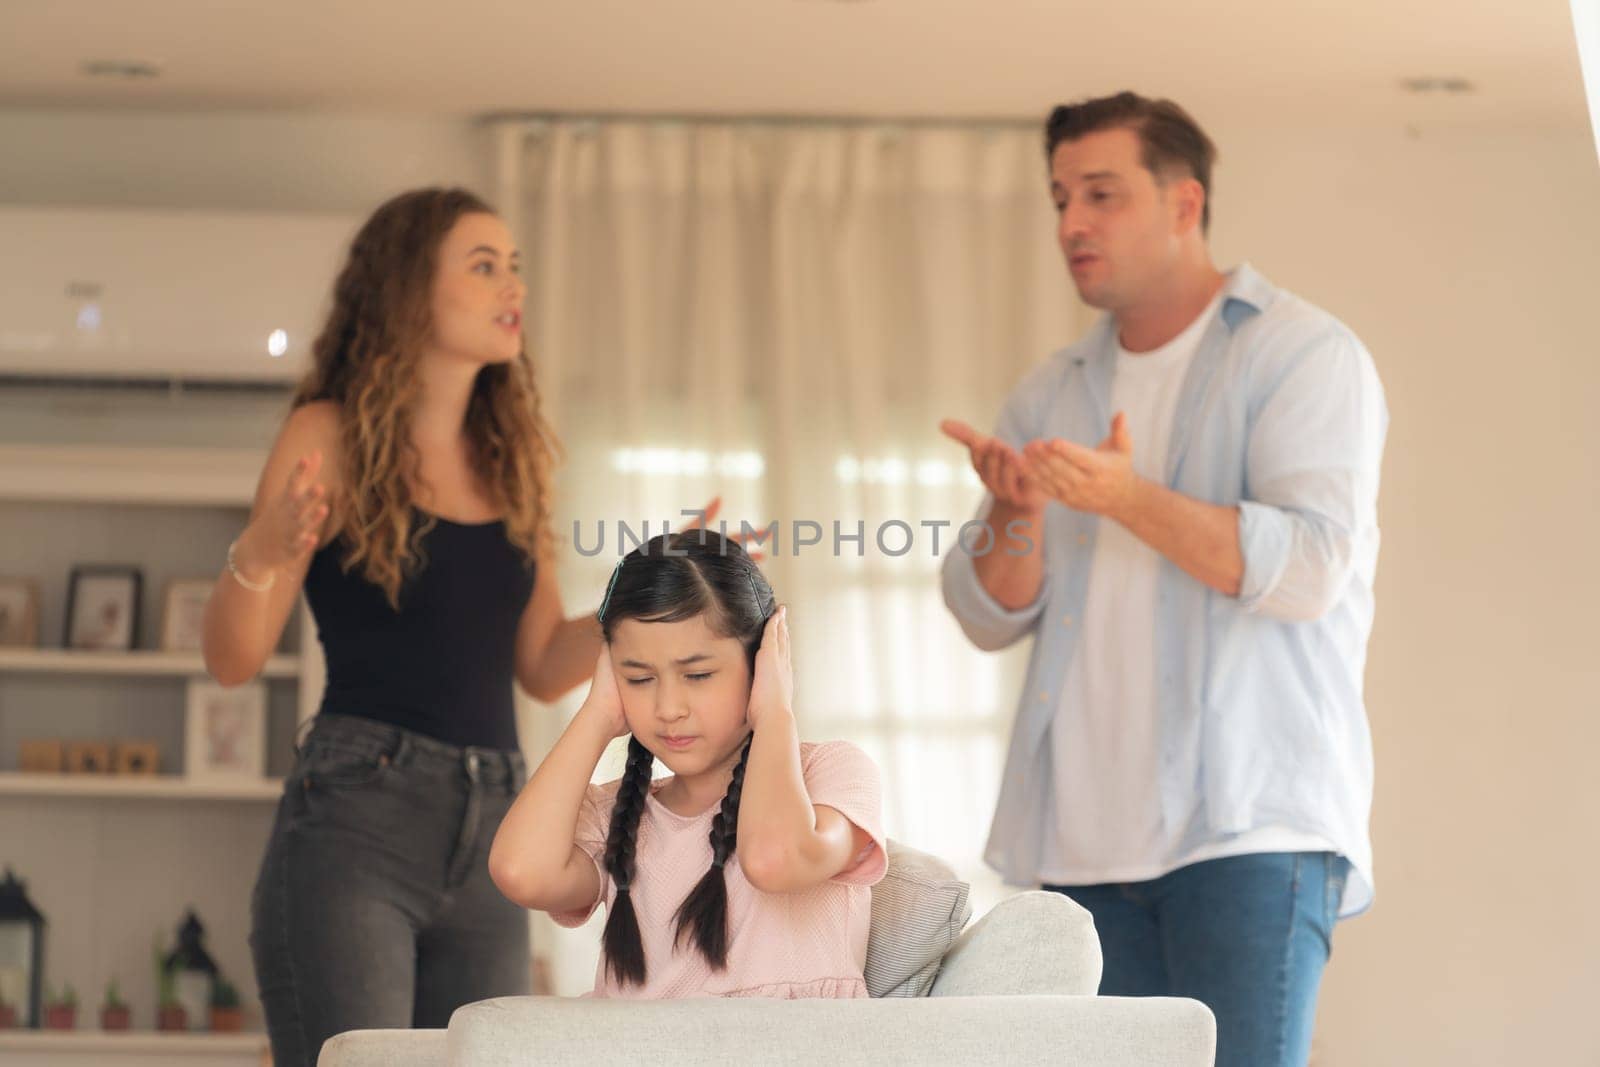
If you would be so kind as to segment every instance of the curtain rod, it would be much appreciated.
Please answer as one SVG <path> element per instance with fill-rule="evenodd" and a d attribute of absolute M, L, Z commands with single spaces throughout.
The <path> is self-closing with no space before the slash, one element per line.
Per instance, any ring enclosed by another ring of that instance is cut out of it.
<path fill-rule="evenodd" d="M 484 125 L 521 123 L 531 126 L 544 123 L 603 123 L 626 122 L 649 124 L 696 124 L 713 123 L 731 125 L 813 125 L 847 127 L 903 127 L 987 129 L 1010 128 L 1038 130 L 1042 134 L 1048 111 L 1046 107 L 1037 118 L 997 117 L 857 116 L 783 114 L 759 115 L 739 115 L 704 113 L 584 112 L 502 112 L 483 115 L 479 121 Z"/>

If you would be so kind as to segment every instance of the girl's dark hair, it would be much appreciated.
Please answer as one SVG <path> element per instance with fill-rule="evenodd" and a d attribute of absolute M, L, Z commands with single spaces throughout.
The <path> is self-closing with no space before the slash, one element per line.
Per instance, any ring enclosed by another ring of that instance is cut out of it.
<path fill-rule="evenodd" d="M 655 537 L 623 558 L 614 572 L 599 617 L 606 643 L 610 643 L 616 623 L 627 618 L 649 623 L 674 622 L 704 615 L 713 633 L 741 641 L 751 672 L 767 621 L 776 601 L 764 576 L 738 543 L 709 530 L 691 530 Z M 628 762 L 613 807 L 603 862 L 617 889 L 601 939 L 607 968 L 620 984 L 643 984 L 648 970 L 631 893 L 636 872 L 636 835 L 651 782 L 654 756 L 636 737 L 630 738 Z M 748 738 L 711 828 L 712 865 L 677 910 L 676 942 L 690 941 L 716 970 L 725 968 L 728 948 L 725 864 L 735 853 L 739 803 L 749 750 Z"/>

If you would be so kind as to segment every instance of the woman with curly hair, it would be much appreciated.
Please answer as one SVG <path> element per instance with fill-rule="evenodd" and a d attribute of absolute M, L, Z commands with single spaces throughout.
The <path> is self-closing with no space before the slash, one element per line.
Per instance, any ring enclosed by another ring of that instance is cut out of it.
<path fill-rule="evenodd" d="M 328 662 L 326 692 L 289 776 L 253 893 L 251 947 L 276 1064 L 313 1064 L 325 1038 L 355 1028 L 444 1027 L 455 1007 L 483 998 L 527 992 L 530 966 L 527 915 L 496 891 L 485 862 L 494 833 L 526 777 L 513 715 L 513 679 L 538 700 L 552 700 L 588 678 L 602 642 L 595 614 L 566 619 L 552 564 L 549 496 L 556 444 L 543 421 L 520 321 L 525 290 L 510 232 L 487 204 L 463 189 L 426 189 L 400 195 L 379 208 L 354 237 L 308 372 L 263 471 L 249 524 L 230 548 L 206 613 L 204 649 L 207 668 L 221 683 L 238 684 L 256 675 L 276 645 L 303 587 Z"/>

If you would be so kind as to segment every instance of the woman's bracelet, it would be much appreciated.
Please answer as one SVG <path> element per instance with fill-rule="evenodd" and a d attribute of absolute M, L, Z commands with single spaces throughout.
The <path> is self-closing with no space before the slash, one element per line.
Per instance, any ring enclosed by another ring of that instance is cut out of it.
<path fill-rule="evenodd" d="M 258 582 L 245 578 L 238 568 L 235 561 L 235 555 L 237 540 L 229 544 L 226 556 L 226 566 L 230 574 L 242 587 L 253 592 L 266 592 L 272 588 L 277 576 L 275 571 L 269 572 L 269 576 L 265 582 Z"/>

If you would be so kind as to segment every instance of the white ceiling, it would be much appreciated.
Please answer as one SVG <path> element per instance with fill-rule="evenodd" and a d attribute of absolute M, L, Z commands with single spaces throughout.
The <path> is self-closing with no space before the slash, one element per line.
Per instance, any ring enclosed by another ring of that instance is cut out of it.
<path fill-rule="evenodd" d="M 1096 3 L 1005 0 L 392 0 L 356 4 L 342 0 L 159 0 L 0 0 L 0 106 L 198 110 L 257 108 L 465 115 L 510 112 L 864 115 L 1035 118 L 1051 103 L 1126 87 L 1176 97 L 1203 118 L 1219 109 L 1285 122 L 1307 108 L 1318 122 L 1412 120 L 1562 126 L 1587 122 L 1568 0 L 1107 0 Z M 164 75 L 149 83 L 118 83 L 84 77 L 79 67 L 94 59 L 147 59 L 163 65 Z M 1399 79 L 1418 75 L 1466 77 L 1480 88 L 1470 96 L 1423 99 L 1400 92 Z"/>

